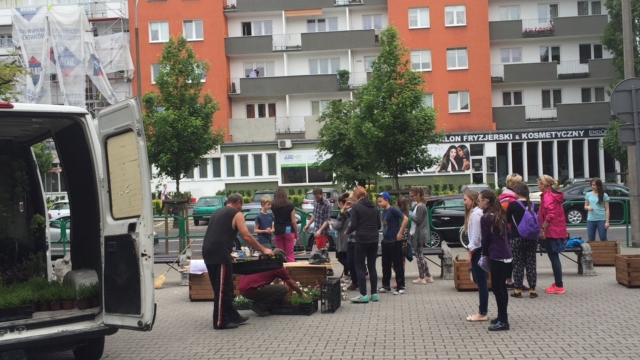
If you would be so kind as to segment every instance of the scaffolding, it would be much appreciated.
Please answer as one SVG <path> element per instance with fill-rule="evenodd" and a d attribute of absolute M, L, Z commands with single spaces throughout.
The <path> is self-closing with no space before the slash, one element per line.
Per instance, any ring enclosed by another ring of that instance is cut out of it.
<path fill-rule="evenodd" d="M 6 57 L 11 55 L 15 49 L 11 36 L 11 24 L 6 22 L 3 10 L 17 7 L 38 6 L 55 6 L 78 5 L 83 8 L 92 27 L 93 36 L 101 36 L 122 33 L 126 33 L 125 37 L 128 45 L 129 35 L 128 5 L 126 0 L 0 0 L 0 56 Z M 125 70 L 108 73 L 107 76 L 113 89 L 121 99 L 129 98 L 132 94 L 131 80 L 134 72 Z M 87 76 L 85 84 L 85 97 L 87 110 L 95 117 L 100 110 L 109 104 Z M 51 104 L 64 104 L 56 74 L 52 74 L 49 78 L 51 85 Z M 131 56 L 130 51 L 122 56 Z"/>

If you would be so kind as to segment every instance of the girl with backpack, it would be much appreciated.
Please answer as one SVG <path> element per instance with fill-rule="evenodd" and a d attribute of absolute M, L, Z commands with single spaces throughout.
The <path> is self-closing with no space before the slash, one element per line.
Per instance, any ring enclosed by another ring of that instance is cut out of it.
<path fill-rule="evenodd" d="M 537 278 L 536 267 L 536 254 L 538 242 L 538 234 L 536 233 L 534 238 L 524 238 L 518 231 L 519 226 L 524 220 L 526 212 L 529 212 L 529 216 L 533 215 L 537 221 L 537 214 L 535 214 L 534 207 L 529 198 L 529 189 L 527 185 L 521 182 L 516 184 L 513 189 L 517 199 L 508 205 L 506 213 L 507 222 L 511 225 L 511 235 L 510 233 L 513 256 L 513 276 L 515 289 L 511 296 L 517 298 L 522 298 L 524 273 L 526 272 L 530 298 L 537 298 L 539 294 L 535 291 Z"/>
<path fill-rule="evenodd" d="M 509 295 L 507 289 L 506 278 L 511 276 L 513 255 L 508 241 L 506 214 L 495 194 L 490 190 L 483 190 L 480 194 L 478 200 L 478 204 L 484 213 L 481 219 L 481 239 L 482 255 L 489 258 L 492 289 L 496 300 L 498 311 L 498 316 L 491 321 L 488 331 L 502 331 L 510 329 L 507 312 Z"/>

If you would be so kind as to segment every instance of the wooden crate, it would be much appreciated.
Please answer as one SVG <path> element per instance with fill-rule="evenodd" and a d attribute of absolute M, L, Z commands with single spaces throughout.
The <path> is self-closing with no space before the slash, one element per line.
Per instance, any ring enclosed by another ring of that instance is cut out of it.
<path fill-rule="evenodd" d="M 620 246 L 618 241 L 592 241 L 587 243 L 590 245 L 592 251 L 593 265 L 596 266 L 614 266 L 616 263 L 616 255 L 620 255 Z"/>
<path fill-rule="evenodd" d="M 189 299 L 192 301 L 214 301 L 214 295 L 213 290 L 211 286 L 210 280 L 207 272 L 201 274 L 189 274 Z M 242 275 L 237 275 L 233 274 L 234 293 L 237 297 L 239 294 L 238 287 L 238 283 Z"/>
<path fill-rule="evenodd" d="M 471 272 L 470 273 L 471 263 L 466 259 L 460 260 L 456 258 L 454 261 L 454 284 L 455 288 L 459 291 L 477 291 L 478 289 L 477 285 L 473 282 Z M 488 287 L 491 288 L 491 283 L 490 274 L 487 274 Z"/>
<path fill-rule="evenodd" d="M 302 262 L 286 263 L 284 265 L 293 281 L 296 281 L 303 285 L 310 286 L 315 286 L 318 284 L 323 284 L 327 282 L 327 268 L 331 268 L 331 265 L 310 265 L 307 261 Z"/>
<path fill-rule="evenodd" d="M 615 259 L 616 259 L 615 265 L 616 267 L 616 278 L 617 282 L 630 288 L 640 288 L 640 255 L 616 255 Z"/>

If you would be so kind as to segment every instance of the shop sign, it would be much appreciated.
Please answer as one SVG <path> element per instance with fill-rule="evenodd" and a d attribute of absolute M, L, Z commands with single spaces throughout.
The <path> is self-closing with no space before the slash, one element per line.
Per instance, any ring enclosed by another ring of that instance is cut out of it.
<path fill-rule="evenodd" d="M 606 128 L 591 128 L 593 129 L 571 130 L 559 130 L 537 131 L 527 131 L 505 132 L 498 133 L 494 132 L 490 133 L 477 133 L 455 134 L 445 135 L 444 143 L 475 142 L 502 141 L 516 141 L 539 140 L 554 140 L 565 139 L 588 138 L 600 138 L 606 136 Z"/>

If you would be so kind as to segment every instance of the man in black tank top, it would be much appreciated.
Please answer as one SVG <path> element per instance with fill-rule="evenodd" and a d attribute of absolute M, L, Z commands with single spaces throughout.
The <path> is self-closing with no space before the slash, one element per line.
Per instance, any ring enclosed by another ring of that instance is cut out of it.
<path fill-rule="evenodd" d="M 264 254 L 273 256 L 271 249 L 264 248 L 249 232 L 242 211 L 243 199 L 240 194 L 232 194 L 228 197 L 226 206 L 214 212 L 210 218 L 203 242 L 202 253 L 214 293 L 213 329 L 228 329 L 237 328 L 239 324 L 246 322 L 248 318 L 243 317 L 233 308 L 233 283 L 232 279 L 233 261 L 231 254 L 238 232 L 250 247 L 258 250 Z"/>

